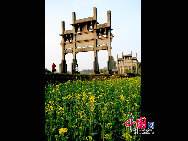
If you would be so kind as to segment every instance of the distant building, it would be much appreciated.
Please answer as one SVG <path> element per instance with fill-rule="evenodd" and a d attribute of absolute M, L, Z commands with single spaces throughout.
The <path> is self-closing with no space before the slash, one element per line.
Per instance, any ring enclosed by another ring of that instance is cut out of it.
<path fill-rule="evenodd" d="M 122 54 L 122 58 L 118 58 L 118 53 L 117 56 L 117 66 L 118 74 L 122 74 L 133 73 L 138 74 L 138 65 L 137 54 L 136 52 L 136 57 L 132 57 L 132 52 L 131 50 L 131 54 L 123 55 L 123 51 Z"/>
<path fill-rule="evenodd" d="M 92 74 L 93 73 L 93 69 L 82 69 L 84 70 L 80 71 L 80 74 Z"/>

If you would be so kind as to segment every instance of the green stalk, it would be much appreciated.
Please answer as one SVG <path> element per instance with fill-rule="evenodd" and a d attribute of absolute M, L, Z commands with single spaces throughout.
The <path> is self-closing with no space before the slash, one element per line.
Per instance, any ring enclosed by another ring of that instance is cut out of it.
<path fill-rule="evenodd" d="M 93 113 L 92 115 L 92 124 L 93 122 Z M 92 127 L 92 134 L 93 132 L 93 125 Z"/>
<path fill-rule="evenodd" d="M 103 141 L 104 141 L 104 120 L 103 122 Z"/>
<path fill-rule="evenodd" d="M 90 117 L 90 135 L 91 133 L 91 115 Z"/>

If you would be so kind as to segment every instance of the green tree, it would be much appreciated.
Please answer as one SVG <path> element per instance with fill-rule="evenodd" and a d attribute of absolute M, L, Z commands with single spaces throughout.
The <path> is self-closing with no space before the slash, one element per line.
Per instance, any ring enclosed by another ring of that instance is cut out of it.
<path fill-rule="evenodd" d="M 51 71 L 46 68 L 45 69 L 45 73 L 51 73 Z"/>

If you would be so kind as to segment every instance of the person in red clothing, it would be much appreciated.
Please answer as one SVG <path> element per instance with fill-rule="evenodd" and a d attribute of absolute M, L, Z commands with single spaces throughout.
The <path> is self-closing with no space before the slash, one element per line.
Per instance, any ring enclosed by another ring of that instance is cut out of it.
<path fill-rule="evenodd" d="M 55 67 L 57 66 L 53 63 L 52 66 L 52 72 L 54 73 L 56 71 Z"/>

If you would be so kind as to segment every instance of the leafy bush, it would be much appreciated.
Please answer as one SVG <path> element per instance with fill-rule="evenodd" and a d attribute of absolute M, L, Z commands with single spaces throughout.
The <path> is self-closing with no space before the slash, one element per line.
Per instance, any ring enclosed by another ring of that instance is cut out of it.
<path fill-rule="evenodd" d="M 45 69 L 45 73 L 53 73 L 51 71 L 46 68 Z"/>

